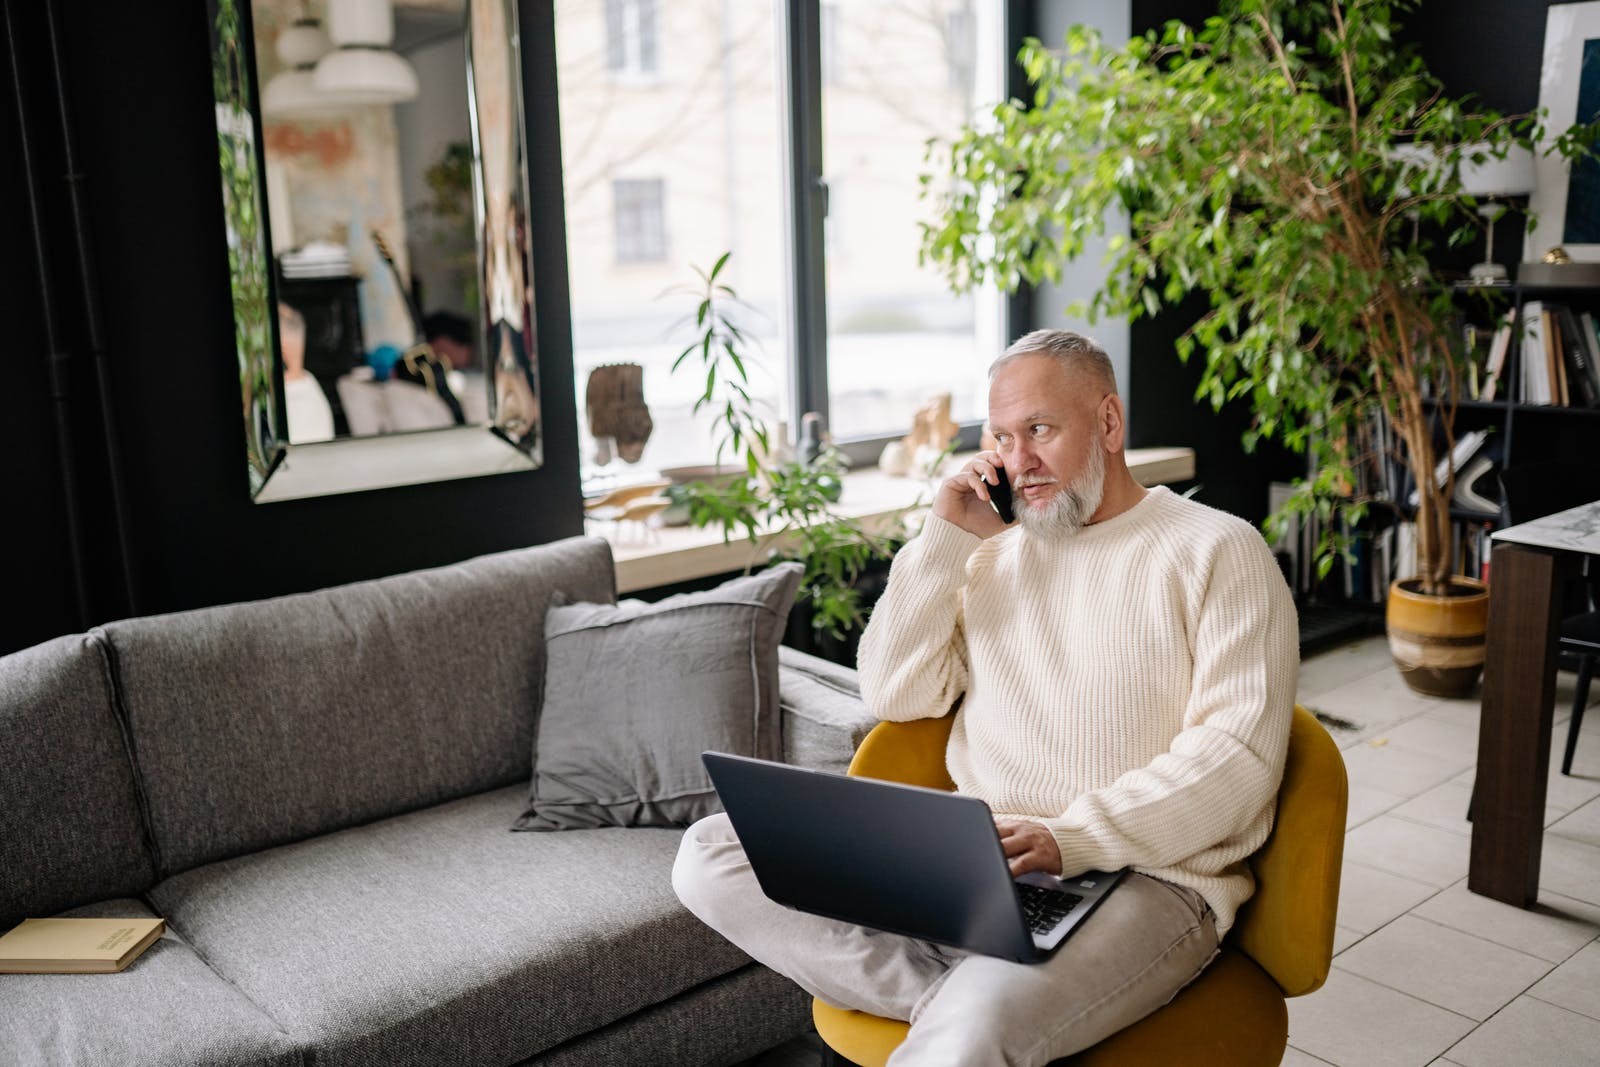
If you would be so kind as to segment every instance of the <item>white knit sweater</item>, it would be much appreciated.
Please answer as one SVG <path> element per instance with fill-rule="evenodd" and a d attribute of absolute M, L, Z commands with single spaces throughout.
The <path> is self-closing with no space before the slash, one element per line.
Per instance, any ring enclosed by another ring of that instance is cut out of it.
<path fill-rule="evenodd" d="M 1260 533 L 1241 520 L 1156 487 L 1130 510 L 1061 541 L 1043 540 L 1016 526 L 985 541 L 934 515 L 898 556 L 859 649 L 860 679 L 868 707 L 881 719 L 901 721 L 943 715 L 961 698 L 947 751 L 948 769 L 960 792 L 983 799 L 997 814 L 1033 819 L 1051 828 L 1061 851 L 1065 873 L 1127 867 L 1197 890 L 1214 908 L 1219 935 L 1229 928 L 1254 885 L 1244 861 L 1268 836 L 1284 762 L 1298 671 L 1297 622 L 1289 592 Z"/>

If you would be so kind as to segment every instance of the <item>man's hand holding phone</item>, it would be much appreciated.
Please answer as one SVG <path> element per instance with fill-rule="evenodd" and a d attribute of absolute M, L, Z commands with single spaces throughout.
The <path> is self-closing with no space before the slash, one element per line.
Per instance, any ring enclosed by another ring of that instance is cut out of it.
<path fill-rule="evenodd" d="M 1003 531 L 1014 519 L 1012 512 L 1012 494 L 1002 461 L 997 452 L 983 451 L 967 461 L 957 473 L 942 484 L 933 504 L 933 513 L 981 538 L 988 538 Z"/>

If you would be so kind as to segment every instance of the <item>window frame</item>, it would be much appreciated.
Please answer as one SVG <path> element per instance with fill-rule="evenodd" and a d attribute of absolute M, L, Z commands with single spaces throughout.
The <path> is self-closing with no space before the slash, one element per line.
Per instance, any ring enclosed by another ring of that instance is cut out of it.
<path fill-rule="evenodd" d="M 823 0 L 774 0 L 779 7 L 780 99 L 785 121 L 783 170 L 788 221 L 787 260 L 789 305 L 785 323 L 791 363 L 789 426 L 799 427 L 804 413 L 819 412 L 825 426 L 831 426 L 828 369 L 825 224 L 828 212 L 828 188 L 824 178 L 822 100 L 826 85 L 822 62 Z M 1026 92 L 1026 78 L 1013 59 L 1033 24 L 1028 0 L 1005 0 L 1001 14 L 1001 39 L 1005 52 L 1005 84 L 1008 97 Z M 834 439 L 833 444 L 856 466 L 874 466 L 885 444 L 904 436 L 900 431 Z M 1031 322 L 1032 296 L 1025 288 L 1003 298 L 1002 330 L 1007 339 L 1016 335 L 1018 324 Z M 958 448 L 977 449 L 983 430 L 982 419 L 960 423 Z"/>

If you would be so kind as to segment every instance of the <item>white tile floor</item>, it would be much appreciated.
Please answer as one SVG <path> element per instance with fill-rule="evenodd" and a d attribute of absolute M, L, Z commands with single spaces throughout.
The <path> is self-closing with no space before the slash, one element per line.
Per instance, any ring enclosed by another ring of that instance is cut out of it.
<path fill-rule="evenodd" d="M 1590 710 L 1570 778 L 1553 766 L 1547 802 L 1539 904 L 1525 911 L 1468 893 L 1465 882 L 1470 826 L 1464 819 L 1476 760 L 1478 699 L 1451 701 L 1420 696 L 1407 689 L 1390 662 L 1385 640 L 1378 636 L 1306 659 L 1301 668 L 1300 703 L 1354 725 L 1331 731 L 1344 753 L 1352 784 L 1334 968 L 1323 990 L 1289 1002 L 1290 1047 L 1283 1063 L 1297 1067 L 1429 1067 L 1600 1066 L 1600 711 Z M 817 1062 L 814 1039 L 797 1041 L 749 1062 L 764 1067 L 809 1067 Z M 1572 675 L 1560 675 L 1552 753 L 1557 762 L 1566 736 Z"/>
<path fill-rule="evenodd" d="M 1289 1064 L 1509 1067 L 1600 1064 L 1600 714 L 1581 735 L 1572 778 L 1551 770 L 1539 904 L 1520 910 L 1469 893 L 1465 885 L 1470 827 L 1465 818 L 1476 754 L 1478 701 L 1425 698 L 1403 688 L 1381 637 L 1353 643 L 1307 660 L 1301 670 L 1300 703 L 1356 724 L 1353 730 L 1332 730 L 1344 753 L 1352 785 L 1334 969 L 1322 991 L 1290 1001 Z M 1557 761 L 1565 740 L 1573 676 L 1561 675 L 1551 753 Z"/>

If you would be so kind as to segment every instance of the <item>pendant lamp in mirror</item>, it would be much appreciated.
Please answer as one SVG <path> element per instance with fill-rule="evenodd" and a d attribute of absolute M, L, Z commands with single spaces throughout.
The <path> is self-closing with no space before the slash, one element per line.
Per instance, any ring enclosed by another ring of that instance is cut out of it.
<path fill-rule="evenodd" d="M 390 0 L 331 0 L 328 9 L 328 34 L 336 48 L 317 62 L 313 75 L 313 86 L 317 92 L 346 105 L 367 104 L 391 104 L 414 99 L 419 91 L 417 76 L 409 63 L 390 49 L 394 35 L 394 17 Z"/>
<path fill-rule="evenodd" d="M 317 92 L 313 85 L 313 71 L 317 62 L 331 50 L 332 45 L 319 20 L 306 16 L 278 34 L 275 46 L 276 55 L 284 68 L 272 77 L 263 88 L 261 100 L 264 115 L 270 118 L 288 118 L 324 114 L 332 109 L 327 98 Z"/>

